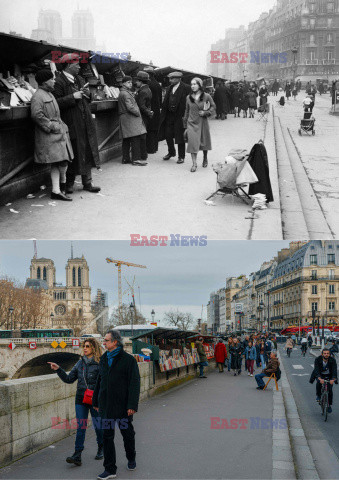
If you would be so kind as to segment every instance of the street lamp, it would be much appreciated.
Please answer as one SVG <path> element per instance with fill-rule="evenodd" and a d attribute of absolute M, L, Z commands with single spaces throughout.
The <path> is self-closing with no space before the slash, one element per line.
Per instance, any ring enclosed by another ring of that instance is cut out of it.
<path fill-rule="evenodd" d="M 130 307 L 131 321 L 131 331 L 133 337 L 133 317 L 134 307 L 133 303 L 130 303 L 129 309 Z"/>
<path fill-rule="evenodd" d="M 13 315 L 12 317 L 14 309 L 11 305 L 8 310 L 9 310 L 10 316 L 11 331 L 13 331 Z"/>
<path fill-rule="evenodd" d="M 54 314 L 52 311 L 50 315 L 51 321 L 51 326 L 53 330 L 53 326 Z"/>
<path fill-rule="evenodd" d="M 291 48 L 291 52 L 293 53 L 293 83 L 295 80 L 296 73 L 297 67 L 296 56 L 298 52 L 298 48 L 296 46 Z"/>
<path fill-rule="evenodd" d="M 261 325 L 261 333 L 263 330 L 263 321 L 262 319 L 264 307 L 265 306 L 263 301 L 261 300 L 259 304 L 260 315 L 261 321 L 260 319 Z"/>
<path fill-rule="evenodd" d="M 155 312 L 153 308 L 151 312 L 152 319 L 152 323 L 154 323 L 155 316 Z"/>

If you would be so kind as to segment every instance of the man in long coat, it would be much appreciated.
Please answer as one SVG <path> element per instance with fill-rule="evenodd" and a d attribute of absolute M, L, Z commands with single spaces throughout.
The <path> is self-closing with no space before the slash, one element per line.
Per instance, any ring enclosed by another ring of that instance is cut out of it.
<path fill-rule="evenodd" d="M 132 79 L 130 76 L 126 76 L 122 80 L 123 84 L 118 97 L 118 104 L 120 128 L 120 132 L 122 137 L 122 163 L 131 163 L 130 156 L 130 148 L 132 151 L 132 165 L 142 166 L 147 165 L 146 159 L 141 159 L 141 136 L 146 137 L 146 129 L 142 119 L 141 113 L 135 98 L 132 93 Z"/>
<path fill-rule="evenodd" d="M 119 428 L 123 437 L 126 456 L 128 461 L 127 470 L 136 470 L 135 432 L 133 425 L 133 416 L 138 410 L 140 390 L 140 377 L 138 365 L 134 357 L 124 351 L 121 335 L 118 330 L 109 330 L 104 337 L 104 343 L 107 351 L 101 356 L 99 364 L 99 371 L 92 401 L 93 407 L 98 411 L 101 418 L 103 428 L 104 464 L 105 471 L 96 478 L 101 479 L 108 479 L 115 478 L 117 468 L 116 461 L 116 454 L 114 442 L 115 429 Z"/>
<path fill-rule="evenodd" d="M 173 72 L 168 75 L 171 85 L 167 88 L 160 116 L 159 137 L 159 141 L 166 139 L 168 149 L 168 153 L 163 158 L 163 160 L 168 160 L 172 157 L 176 157 L 176 152 L 174 142 L 178 145 L 178 158 L 177 163 L 180 164 L 184 163 L 185 153 L 185 145 L 183 119 L 185 112 L 187 95 L 190 93 L 190 87 L 181 81 L 182 76 L 182 72 Z"/>
<path fill-rule="evenodd" d="M 73 193 L 73 188 L 76 175 L 81 174 L 84 190 L 95 193 L 100 192 L 100 187 L 93 186 L 92 181 L 91 170 L 93 167 L 100 168 L 99 154 L 95 126 L 89 106 L 89 90 L 84 88 L 85 82 L 83 78 L 79 75 L 80 67 L 79 63 L 80 59 L 78 55 L 73 53 L 64 55 L 60 61 L 64 70 L 56 79 L 54 89 L 54 95 L 57 100 L 61 113 L 62 120 L 67 124 L 74 154 L 74 159 L 67 169 L 66 180 L 66 193 Z"/>
<path fill-rule="evenodd" d="M 151 110 L 153 111 L 153 115 L 150 119 L 147 128 L 147 134 L 146 138 L 147 152 L 152 155 L 158 151 L 158 134 L 160 119 L 160 113 L 162 101 L 162 90 L 161 86 L 157 80 L 155 79 L 153 67 L 145 67 L 144 71 L 148 73 L 150 78 L 149 83 L 149 87 L 151 91 L 152 95 L 151 104 Z"/>
<path fill-rule="evenodd" d="M 215 91 L 214 96 L 214 101 L 216 105 L 216 111 L 217 115 L 216 118 L 221 118 L 221 120 L 227 119 L 227 113 L 230 111 L 229 92 L 226 87 L 224 83 L 223 82 L 218 84 L 218 86 Z"/>
<path fill-rule="evenodd" d="M 147 160 L 148 156 L 147 151 L 147 136 L 149 129 L 149 125 L 151 120 L 153 116 L 153 112 L 151 108 L 152 97 L 152 93 L 150 89 L 148 84 L 149 80 L 149 76 L 147 72 L 139 71 L 136 78 L 135 82 L 138 89 L 137 93 L 135 98 L 139 108 L 143 122 L 147 131 L 147 135 L 141 135 L 140 140 L 141 160 Z"/>

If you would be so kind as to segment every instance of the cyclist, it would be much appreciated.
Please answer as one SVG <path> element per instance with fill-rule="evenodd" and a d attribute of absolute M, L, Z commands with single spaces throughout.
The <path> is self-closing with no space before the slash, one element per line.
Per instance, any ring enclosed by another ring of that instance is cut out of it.
<path fill-rule="evenodd" d="M 293 342 L 292 338 L 289 337 L 286 342 L 285 346 L 286 352 L 287 350 L 287 354 L 289 357 L 293 348 Z"/>
<path fill-rule="evenodd" d="M 308 344 L 309 348 L 311 348 L 313 343 L 312 335 L 310 334 L 309 333 L 308 340 Z"/>
<path fill-rule="evenodd" d="M 330 350 L 331 356 L 335 358 L 335 353 L 336 355 L 339 351 L 338 346 L 336 342 L 336 340 L 332 340 L 332 347 L 331 345 Z"/>
<path fill-rule="evenodd" d="M 337 382 L 338 375 L 337 374 L 337 364 L 335 359 L 330 356 L 330 351 L 327 347 L 322 350 L 322 355 L 318 356 L 315 360 L 314 367 L 314 375 L 317 382 L 316 385 L 316 399 L 318 402 L 320 401 L 322 385 L 324 384 L 324 380 L 329 380 L 329 402 L 328 413 L 332 413 L 333 393 L 333 384 Z"/>
<path fill-rule="evenodd" d="M 304 335 L 304 337 L 302 337 L 301 342 L 301 353 L 305 355 L 307 351 L 308 341 L 307 343 L 307 339 Z"/>

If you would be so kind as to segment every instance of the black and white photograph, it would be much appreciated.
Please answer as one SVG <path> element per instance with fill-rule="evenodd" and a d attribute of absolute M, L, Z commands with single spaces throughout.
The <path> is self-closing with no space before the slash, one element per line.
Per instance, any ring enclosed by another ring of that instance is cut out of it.
<path fill-rule="evenodd" d="M 338 404 L 339 284 L 339 0 L 105 0 L 0 0 L 0 432 L 0 480 L 109 480 L 113 479 L 186 480 L 339 480 Z"/>

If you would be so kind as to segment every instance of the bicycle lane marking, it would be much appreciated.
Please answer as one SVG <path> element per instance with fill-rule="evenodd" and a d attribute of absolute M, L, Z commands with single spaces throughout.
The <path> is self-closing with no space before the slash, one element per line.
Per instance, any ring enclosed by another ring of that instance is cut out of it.
<path fill-rule="evenodd" d="M 300 370 L 305 368 L 301 365 L 292 365 L 294 369 L 299 369 Z"/>

